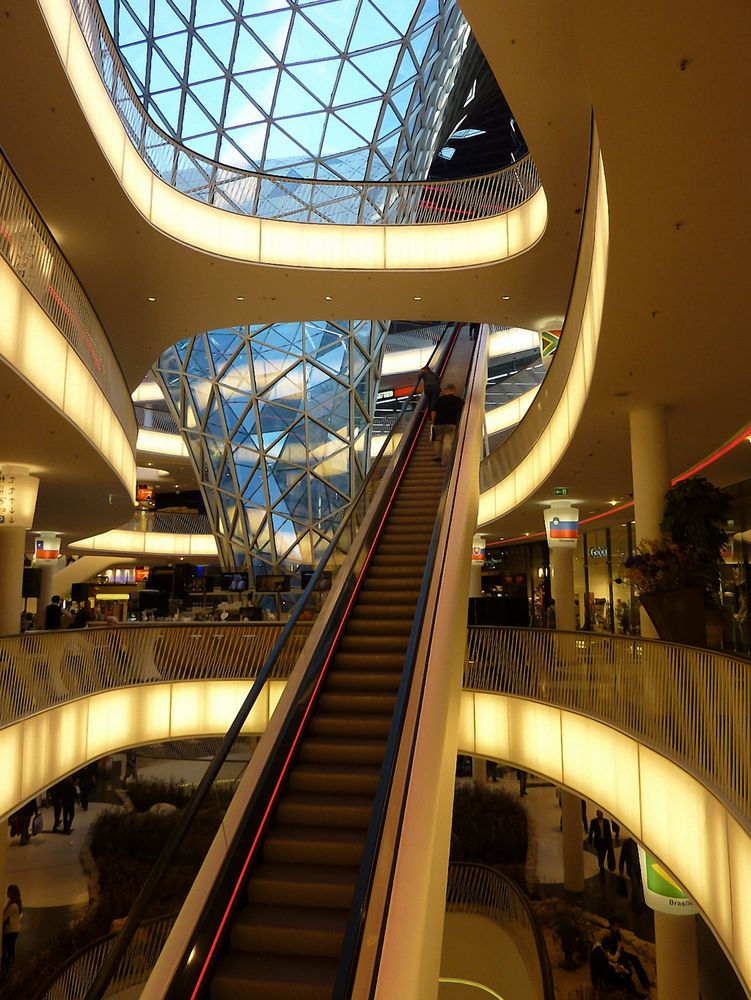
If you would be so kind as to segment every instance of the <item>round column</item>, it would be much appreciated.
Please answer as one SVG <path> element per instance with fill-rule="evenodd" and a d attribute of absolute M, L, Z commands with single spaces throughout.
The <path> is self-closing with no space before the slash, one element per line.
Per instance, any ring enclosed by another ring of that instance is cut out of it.
<path fill-rule="evenodd" d="M 630 428 L 632 476 L 635 518 L 635 537 L 637 544 L 642 540 L 658 538 L 661 534 L 660 524 L 664 513 L 664 497 L 671 484 L 668 454 L 667 417 L 665 407 L 653 405 L 636 407 L 629 414 Z M 647 638 L 658 638 L 657 632 L 647 614 L 642 612 L 640 616 L 642 635 Z"/>
<path fill-rule="evenodd" d="M 576 627 L 574 577 L 574 548 L 551 547 L 549 551 L 551 579 L 551 596 L 555 602 L 556 624 L 556 630 L 574 631 Z"/>
<path fill-rule="evenodd" d="M 485 758 L 474 756 L 472 756 L 472 777 L 475 784 L 481 787 L 487 785 L 487 764 Z"/>
<path fill-rule="evenodd" d="M 575 893 L 581 893 L 585 890 L 583 848 L 581 797 L 561 788 L 562 830 L 563 842 L 564 890 Z"/>
<path fill-rule="evenodd" d="M 0 635 L 16 634 L 20 631 L 23 602 L 22 598 L 26 529 L 17 527 L 4 527 L 0 532 Z"/>
<path fill-rule="evenodd" d="M 660 1000 L 698 1000 L 699 995 L 696 920 L 695 916 L 679 916 L 654 911 L 657 976 L 657 988 Z"/>

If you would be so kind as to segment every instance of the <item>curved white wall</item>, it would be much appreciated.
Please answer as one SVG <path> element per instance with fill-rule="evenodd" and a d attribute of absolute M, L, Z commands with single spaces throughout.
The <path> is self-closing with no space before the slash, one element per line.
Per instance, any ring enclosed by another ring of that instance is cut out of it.
<path fill-rule="evenodd" d="M 546 777 L 597 803 L 624 823 L 665 864 L 694 899 L 734 965 L 747 993 L 751 996 L 751 834 L 710 790 L 681 767 L 630 737 L 588 717 L 537 702 L 504 695 L 465 691 L 462 696 L 458 752 L 505 761 Z"/>
<path fill-rule="evenodd" d="M 225 734 L 253 682 L 245 680 L 152 683 L 97 693 L 23 719 L 0 730 L 0 758 L 3 762 L 3 780 L 0 786 L 0 822 L 20 804 L 43 792 L 63 776 L 80 768 L 86 763 L 126 748 L 156 741 Z M 243 729 L 246 734 L 262 734 L 286 684 L 285 680 L 272 680 L 265 685 Z"/>

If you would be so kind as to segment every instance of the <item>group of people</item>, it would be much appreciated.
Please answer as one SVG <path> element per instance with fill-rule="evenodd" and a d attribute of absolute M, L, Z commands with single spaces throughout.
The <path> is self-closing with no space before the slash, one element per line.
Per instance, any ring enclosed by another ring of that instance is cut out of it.
<path fill-rule="evenodd" d="M 78 629 L 84 628 L 92 621 L 104 622 L 109 620 L 97 609 L 92 609 L 88 602 L 81 603 L 73 612 L 63 609 L 60 595 L 54 595 L 44 611 L 44 619 L 42 627 L 45 631 L 58 630 L 65 628 Z M 20 631 L 23 633 L 35 630 L 36 624 L 36 616 L 30 612 L 24 612 L 21 617 L 21 626 Z"/>
<path fill-rule="evenodd" d="M 431 427 L 431 439 L 433 446 L 434 460 L 440 462 L 443 467 L 447 466 L 450 457 L 457 426 L 462 412 L 464 401 L 457 394 L 455 384 L 449 383 L 442 387 L 439 378 L 429 366 L 425 365 L 420 371 L 419 379 L 422 383 L 423 390 L 430 413 Z"/>

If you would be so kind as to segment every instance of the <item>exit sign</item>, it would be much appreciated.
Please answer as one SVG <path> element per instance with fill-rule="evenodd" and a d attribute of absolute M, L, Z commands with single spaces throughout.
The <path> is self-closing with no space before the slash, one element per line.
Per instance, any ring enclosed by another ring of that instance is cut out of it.
<path fill-rule="evenodd" d="M 554 496 L 568 496 L 568 488 L 564 487 L 558 487 L 554 489 Z"/>

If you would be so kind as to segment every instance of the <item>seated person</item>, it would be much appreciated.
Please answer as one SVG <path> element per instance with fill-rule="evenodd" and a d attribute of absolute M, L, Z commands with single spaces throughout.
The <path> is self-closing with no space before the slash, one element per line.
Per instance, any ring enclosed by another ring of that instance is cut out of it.
<path fill-rule="evenodd" d="M 629 994 L 641 996 L 637 991 L 631 978 L 631 973 L 623 966 L 617 963 L 612 963 L 600 942 L 596 942 L 590 954 L 590 969 L 592 984 L 595 989 L 608 989 L 619 990 Z"/>
<path fill-rule="evenodd" d="M 635 955 L 626 951 L 624 945 L 621 934 L 621 922 L 616 918 L 611 918 L 609 922 L 609 929 L 606 935 L 601 939 L 601 945 L 609 961 L 626 969 L 630 977 L 635 974 L 642 988 L 649 989 L 650 983 L 649 978 L 639 958 Z"/>

